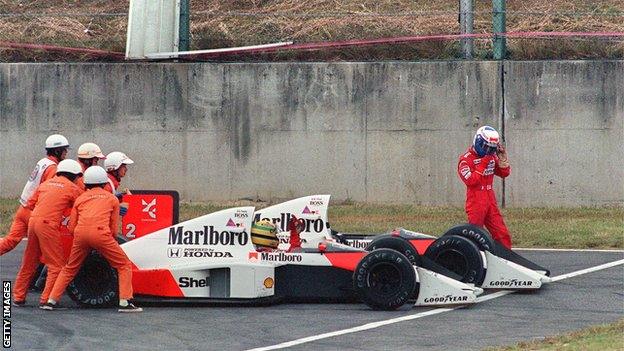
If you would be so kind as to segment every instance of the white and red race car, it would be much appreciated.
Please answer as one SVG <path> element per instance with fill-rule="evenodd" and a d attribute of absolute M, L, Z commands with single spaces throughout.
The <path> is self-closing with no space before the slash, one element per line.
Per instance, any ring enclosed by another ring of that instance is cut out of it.
<path fill-rule="evenodd" d="M 474 303 L 483 289 L 455 280 L 459 276 L 432 262 L 428 262 L 428 269 L 415 263 L 414 253 L 399 249 L 406 240 L 398 236 L 385 237 L 383 244 L 367 251 L 337 242 L 331 235 L 327 220 L 328 194 L 303 197 L 256 211 L 254 207 L 240 207 L 223 210 L 169 226 L 144 235 L 139 235 L 141 224 L 124 222 L 124 228 L 135 238 L 121 245 L 133 264 L 133 287 L 136 299 L 143 302 L 172 303 L 215 303 L 256 304 L 286 302 L 350 302 L 360 300 L 374 309 L 393 310 L 411 301 L 415 306 L 424 306 Z M 67 291 L 71 298 L 83 305 L 102 306 L 117 302 L 116 272 L 100 257 L 94 254 L 87 260 Z M 268 218 L 281 228 L 283 241 L 279 249 L 272 251 L 259 251 L 254 247 L 250 235 L 252 221 Z M 144 210 L 151 202 L 149 192 L 141 197 L 141 214 L 148 223 L 162 213 Z M 291 235 L 301 235 L 301 247 L 291 248 L 287 241 Z"/>

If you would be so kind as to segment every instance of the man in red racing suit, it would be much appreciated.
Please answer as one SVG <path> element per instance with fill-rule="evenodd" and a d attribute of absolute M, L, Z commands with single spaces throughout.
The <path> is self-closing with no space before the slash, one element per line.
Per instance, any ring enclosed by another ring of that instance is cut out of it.
<path fill-rule="evenodd" d="M 511 237 L 497 205 L 495 194 L 492 186 L 494 175 L 504 178 L 509 176 L 511 170 L 505 148 L 498 143 L 498 134 L 493 128 L 485 126 L 479 129 L 472 146 L 459 158 L 458 167 L 458 174 L 460 178 L 467 186 L 465 209 L 470 224 L 487 228 L 493 238 L 507 248 L 511 249 Z"/>

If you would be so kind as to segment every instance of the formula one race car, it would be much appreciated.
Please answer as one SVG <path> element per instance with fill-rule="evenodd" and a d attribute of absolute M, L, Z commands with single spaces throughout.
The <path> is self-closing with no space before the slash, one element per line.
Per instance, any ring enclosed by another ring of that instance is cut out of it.
<path fill-rule="evenodd" d="M 342 244 L 331 238 L 327 220 L 328 194 L 300 198 L 256 211 L 254 207 L 237 207 L 209 214 L 142 235 L 135 235 L 140 228 L 134 223 L 132 233 L 136 238 L 121 245 L 133 264 L 133 287 L 136 300 L 144 302 L 173 303 L 242 303 L 261 304 L 283 302 L 345 302 L 362 301 L 373 309 L 394 310 L 411 301 L 417 306 L 464 304 L 474 303 L 483 289 L 459 281 L 459 276 L 432 261 L 428 260 L 426 269 L 417 258 L 419 254 L 404 248 L 405 239 L 399 236 L 390 236 L 377 241 L 376 247 L 368 247 L 368 251 Z M 87 306 L 102 306 L 117 302 L 116 272 L 98 254 L 92 254 L 66 291 L 74 301 Z M 279 235 L 283 246 L 275 250 L 258 250 L 249 238 L 252 222 L 267 218 L 284 231 Z M 295 235 L 301 237 L 301 247 L 293 247 L 287 241 Z M 142 204 L 149 204 L 150 199 L 142 199 Z"/>

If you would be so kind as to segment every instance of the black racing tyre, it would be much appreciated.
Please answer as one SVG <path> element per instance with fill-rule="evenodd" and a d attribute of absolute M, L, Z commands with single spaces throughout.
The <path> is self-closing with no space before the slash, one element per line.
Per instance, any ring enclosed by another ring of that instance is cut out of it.
<path fill-rule="evenodd" d="M 121 245 L 129 241 L 125 236 L 120 235 L 116 235 L 115 238 L 118 244 Z"/>
<path fill-rule="evenodd" d="M 368 251 L 373 251 L 377 249 L 385 248 L 394 250 L 399 252 L 408 258 L 412 264 L 417 266 L 421 266 L 421 258 L 416 250 L 409 241 L 403 238 L 395 236 L 387 235 L 382 235 L 374 238 L 368 245 L 365 250 Z"/>
<path fill-rule="evenodd" d="M 455 235 L 464 237 L 474 242 L 477 246 L 477 247 L 483 251 L 488 251 L 496 254 L 496 249 L 495 240 L 491 236 L 488 231 L 484 228 L 469 224 L 461 224 L 453 227 L 446 231 L 443 236 L 451 235 Z"/>
<path fill-rule="evenodd" d="M 42 292 L 44 288 L 47 275 L 47 269 L 44 264 L 39 264 L 37 268 L 36 272 L 33 277 L 29 286 L 29 290 L 31 291 L 38 292 Z"/>
<path fill-rule="evenodd" d="M 354 289 L 358 297 L 366 304 L 374 310 L 395 310 L 403 305 L 412 297 L 417 284 L 415 271 L 413 265 L 404 255 L 397 251 L 385 248 L 375 250 L 364 256 L 355 269 L 353 276 L 353 283 Z"/>
<path fill-rule="evenodd" d="M 464 237 L 455 235 L 446 235 L 439 238 L 432 243 L 425 252 L 425 256 L 447 269 L 457 274 L 461 277 L 460 281 L 467 283 L 471 283 L 479 286 L 483 283 L 486 273 L 486 269 L 484 263 L 484 258 L 476 244 L 472 241 Z"/>
<path fill-rule="evenodd" d="M 68 286 L 66 291 L 70 298 L 80 305 L 87 307 L 106 307 L 118 304 L 118 280 L 117 271 L 111 267 L 103 256 L 94 250 L 87 257 L 83 263 L 79 272 L 74 279 Z"/>

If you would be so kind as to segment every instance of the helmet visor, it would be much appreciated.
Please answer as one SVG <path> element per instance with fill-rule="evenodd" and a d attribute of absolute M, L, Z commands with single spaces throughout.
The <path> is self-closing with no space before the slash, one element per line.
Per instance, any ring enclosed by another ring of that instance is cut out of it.
<path fill-rule="evenodd" d="M 496 153 L 497 147 L 498 146 L 491 146 L 487 144 L 484 145 L 485 154 L 488 155 L 492 155 Z"/>

